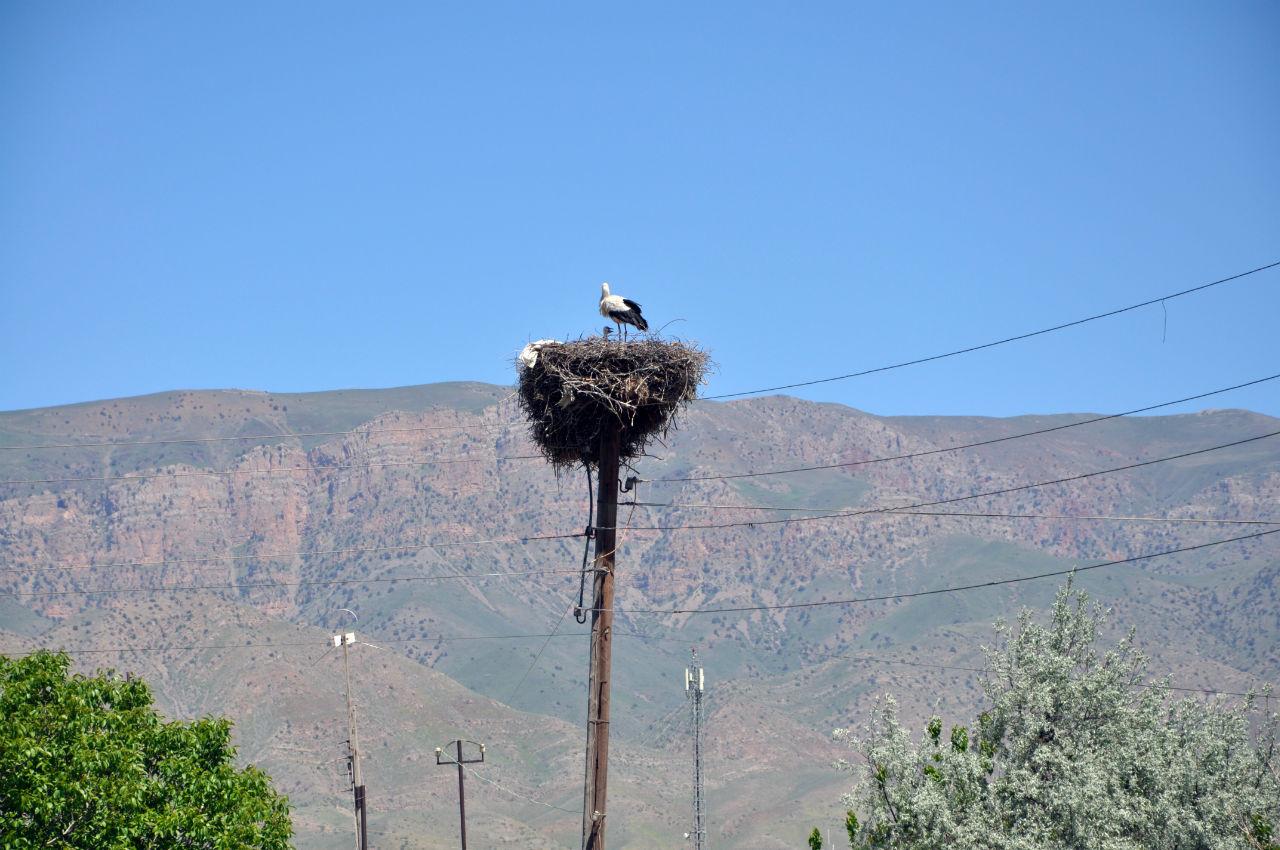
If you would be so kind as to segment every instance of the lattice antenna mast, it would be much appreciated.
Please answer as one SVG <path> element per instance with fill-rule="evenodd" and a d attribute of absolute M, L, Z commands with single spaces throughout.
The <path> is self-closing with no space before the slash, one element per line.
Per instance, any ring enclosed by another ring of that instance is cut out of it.
<path fill-rule="evenodd" d="M 686 836 L 692 839 L 692 847 L 696 850 L 704 850 L 706 835 L 702 765 L 702 707 L 705 681 L 703 671 L 695 649 L 692 652 L 692 660 L 685 672 L 686 696 L 690 703 L 694 739 L 693 756 L 694 777 L 693 820 L 693 830 Z"/>

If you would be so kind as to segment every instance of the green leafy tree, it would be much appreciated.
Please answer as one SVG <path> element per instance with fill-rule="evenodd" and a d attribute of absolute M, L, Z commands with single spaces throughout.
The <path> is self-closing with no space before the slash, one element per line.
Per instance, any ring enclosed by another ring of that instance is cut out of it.
<path fill-rule="evenodd" d="M 274 790 L 267 775 L 255 767 L 235 768 L 230 721 L 208 717 L 188 723 L 164 721 L 153 712 L 151 691 L 143 681 L 117 678 L 108 670 L 93 676 L 70 675 L 68 655 L 42 650 L 22 658 L 0 658 L 0 848 L 58 847 L 103 850 L 168 847 L 223 850 L 288 848 L 292 831 L 287 799 Z"/>
<path fill-rule="evenodd" d="M 969 726 L 956 725 L 945 736 L 942 719 L 933 717 L 916 744 L 898 722 L 895 701 L 887 697 L 860 733 L 836 730 L 862 757 L 860 764 L 841 763 L 861 780 L 845 801 L 864 815 L 847 819 L 853 848 L 1082 848 L 1111 850 L 1181 848 L 1273 848 L 1272 831 L 1280 821 L 1280 764 L 1275 713 L 1262 719 L 1252 696 L 1239 703 L 1171 698 L 1167 680 L 1146 683 L 1146 657 L 1134 646 L 1134 631 L 1102 655 L 1094 646 L 1106 613 L 1068 583 L 1057 595 L 1046 626 L 1038 625 L 1024 609 L 1015 627 L 997 622 L 997 646 L 988 650 L 983 686 L 991 706 Z"/>
<path fill-rule="evenodd" d="M 808 843 L 811 850 L 820 850 L 823 846 L 823 841 L 819 830 L 816 826 L 810 835 L 809 834 Z"/>

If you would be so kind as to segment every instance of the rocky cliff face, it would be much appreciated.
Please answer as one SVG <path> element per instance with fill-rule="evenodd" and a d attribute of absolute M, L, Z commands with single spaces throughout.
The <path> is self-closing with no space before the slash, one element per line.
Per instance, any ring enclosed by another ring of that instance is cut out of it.
<path fill-rule="evenodd" d="M 585 629 L 572 620 L 589 500 L 581 472 L 555 477 L 531 447 L 505 389 L 475 384 L 285 396 L 235 391 L 187 392 L 1 415 L 0 560 L 0 623 L 17 645 L 52 641 L 156 678 L 175 710 L 254 713 L 246 749 L 272 761 L 305 800 L 328 794 L 313 766 L 332 723 L 307 716 L 310 657 L 268 658 L 262 635 L 316 637 L 343 622 L 339 607 L 358 612 L 360 633 L 395 663 L 370 685 L 392 701 L 414 699 L 402 681 L 444 673 L 486 698 L 542 718 L 539 729 L 572 751 L 584 701 Z M 615 733 L 632 755 L 635 806 L 666 811 L 683 745 L 681 671 L 694 644 L 716 684 L 709 735 L 717 792 L 753 846 L 771 846 L 767 821 L 735 808 L 794 752 L 808 764 L 835 756 L 825 738 L 833 725 L 849 725 L 877 691 L 893 688 L 910 711 L 970 707 L 978 697 L 975 668 L 991 620 L 1050 597 L 1055 579 L 911 599 L 917 591 L 993 582 L 1208 543 L 1270 527 L 1166 521 L 1175 519 L 1272 520 L 1280 492 L 1280 450 L 1275 437 L 1110 474 L 1089 474 L 1280 431 L 1277 420 L 1241 411 L 1116 420 L 1062 428 L 1089 417 L 882 418 L 841 407 L 774 398 L 694 405 L 666 444 L 633 465 L 639 489 L 621 495 Z M 1263 538 L 1117 565 L 1081 575 L 1088 588 L 1116 609 L 1116 626 L 1138 625 L 1159 665 L 1189 685 L 1241 691 L 1250 681 L 1280 679 L 1276 537 Z M 530 758 L 510 780 L 530 791 L 543 780 L 573 788 L 573 757 Z M 388 716 L 386 769 L 408 773 L 428 741 L 394 744 L 406 718 Z M 219 646 L 217 667 L 243 684 L 208 681 L 208 646 Z M 301 810 L 320 837 L 323 805 Z M 258 701 L 282 703 L 269 719 Z"/>

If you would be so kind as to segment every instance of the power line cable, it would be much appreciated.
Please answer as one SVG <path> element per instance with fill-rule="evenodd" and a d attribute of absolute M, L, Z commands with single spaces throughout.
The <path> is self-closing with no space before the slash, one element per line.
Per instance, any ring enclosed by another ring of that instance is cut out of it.
<path fill-rule="evenodd" d="M 900 512 L 1032 489 L 1075 481 L 1181 459 L 1237 446 L 1280 435 L 1280 430 L 1215 446 L 1174 455 L 1066 477 L 962 496 L 908 505 L 835 512 L 808 517 L 798 517 L 775 520 L 741 521 L 729 523 L 667 526 L 632 526 L 632 530 L 643 531 L 663 531 L 693 529 L 715 529 L 735 527 L 803 522 L 868 515 L 893 511 Z M 624 504 L 648 507 L 679 508 L 684 506 L 676 503 L 629 502 Z"/>
<path fill-rule="evenodd" d="M 721 480 L 791 474 L 811 471 L 836 469 L 892 461 L 905 460 L 965 450 L 1049 433 L 1133 415 L 1188 402 L 1260 384 L 1280 378 L 1280 373 L 1236 385 L 1120 413 L 1094 417 L 1076 422 L 955 446 L 862 460 L 757 472 L 714 475 L 641 479 L 653 483 L 667 483 L 712 480 Z"/>
<path fill-rule="evenodd" d="M 650 723 L 637 737 L 643 739 L 648 742 L 650 746 L 657 747 L 659 741 L 663 739 L 673 727 L 678 720 L 683 720 L 688 711 L 687 705 L 683 701 L 676 705 L 662 717 Z"/>
<path fill-rule="evenodd" d="M 429 548 L 518 542 L 524 544 L 536 540 L 565 539 L 577 536 L 561 534 L 535 536 L 502 540 L 462 541 L 383 547 L 360 547 L 304 552 L 214 556 L 153 562 L 136 562 L 55 567 L 2 568 L 0 572 L 47 572 L 52 570 L 107 569 L 111 568 L 165 566 L 196 563 L 213 563 L 242 560 L 261 560 L 392 551 L 418 551 Z M 1056 484 L 1186 457 L 1273 436 L 1279 431 L 1262 436 L 1164 458 L 1043 482 L 931 502 L 887 508 L 840 511 L 822 516 L 775 520 L 678 526 L 631 527 L 635 530 L 666 530 L 737 527 L 854 516 L 876 513 L 923 513 L 917 509 Z M 627 504 L 651 507 L 792 510 L 825 510 L 821 508 L 798 508 L 740 505 L 682 505 L 670 503 L 633 502 Z M 1265 521 L 1206 520 L 1207 522 L 1273 524 Z M 1272 376 L 1236 386 L 1246 386 L 1279 377 Z M 1194 522 L 1194 519 L 1162 518 L 1170 522 Z M 1054 517 L 1064 519 L 1092 519 L 1100 517 Z M 1189 398 L 1199 398 L 1212 392 Z M 1153 522 L 1157 518 L 1145 518 Z"/>
<path fill-rule="evenodd" d="M 353 547 L 285 553 L 271 553 L 209 556 L 193 558 L 138 562 L 122 562 L 99 564 L 34 567 L 0 568 L 0 572 L 45 572 L 79 570 L 174 566 L 178 565 L 256 560 L 283 560 L 296 558 L 359 554 L 366 554 L 375 552 L 416 551 L 427 549 L 448 548 L 519 543 L 523 545 L 532 542 L 577 538 L 580 534 L 562 534 L 534 535 L 522 537 L 423 543 L 391 546 Z"/>
<path fill-rule="evenodd" d="M 432 431 L 445 431 L 468 432 L 477 429 L 497 429 L 518 427 L 523 423 L 505 423 L 477 424 L 465 426 L 424 426 L 400 429 L 386 428 L 364 429 L 357 428 L 344 431 L 278 433 L 195 438 L 174 438 L 154 440 L 110 441 L 87 443 L 74 443 L 27 445 L 0 445 L 0 451 L 121 447 L 254 441 L 276 439 L 294 439 L 339 436 L 353 436 L 380 433 L 414 433 Z"/>
<path fill-rule="evenodd" d="M 907 516 L 1008 519 L 1037 519 L 1190 524 L 1280 525 L 1280 520 L 1232 519 L 1105 515 L 1086 515 L 929 511 L 889 508 L 867 509 L 871 513 Z M 844 512 L 846 507 L 785 506 L 748 504 L 680 503 L 645 503 L 638 506 L 699 510 L 751 510 L 783 512 Z M 844 514 L 824 513 L 824 517 Z"/>
<path fill-rule="evenodd" d="M 580 817 L 582 816 L 582 809 L 572 810 L 532 798 L 508 788 L 477 773 L 473 767 L 467 766 L 463 768 L 472 776 L 497 788 L 507 794 L 534 804 Z"/>
<path fill-rule="evenodd" d="M 780 519 L 666 526 L 632 526 L 628 517 L 627 531 L 658 531 L 714 529 L 791 523 L 889 513 L 906 513 L 929 507 L 1059 484 L 1181 459 L 1233 447 L 1280 435 L 1280 430 L 1258 436 L 1160 458 L 1067 477 L 928 502 L 907 505 L 834 512 L 815 516 Z M 154 562 L 142 562 L 38 568 L 5 568 L 1 572 L 43 572 L 51 570 L 159 566 L 199 563 L 212 563 L 241 560 L 257 560 L 390 551 L 415 551 L 428 548 L 511 543 L 574 538 L 579 534 L 560 534 L 474 541 L 462 541 L 379 547 L 361 547 L 305 552 L 215 556 Z M 619 505 L 668 508 L 701 507 L 667 503 L 630 501 Z M 724 506 L 748 510 L 751 506 Z"/>
<path fill-rule="evenodd" d="M 730 613 L 775 610 L 785 610 L 859 604 L 915 598 L 1025 582 L 1124 564 L 1259 538 L 1280 532 L 1280 528 L 1236 537 L 1187 546 L 1084 566 L 1074 566 L 1070 568 L 1025 576 L 929 590 L 847 599 L 765 605 L 731 606 L 712 608 L 634 609 L 614 609 L 614 614 L 657 614 L 661 615 Z"/>
<path fill-rule="evenodd" d="M 550 642 L 557 634 L 560 626 L 570 611 L 575 609 L 570 605 L 556 622 L 552 630 L 522 676 L 504 702 L 508 705 L 511 705 L 520 688 L 538 663 Z"/>
<path fill-rule="evenodd" d="M 85 588 L 54 591 L 25 591 L 0 593 L 0 598 L 13 597 L 49 597 L 77 595 L 184 592 L 212 590 L 229 590 L 382 583 L 457 580 L 529 576 L 534 575 L 550 575 L 577 574 L 577 569 L 549 569 L 539 570 L 444 575 L 440 576 L 410 576 L 345 579 L 337 578 L 325 579 L 196 585 L 150 586 L 123 588 Z"/>
<path fill-rule="evenodd" d="M 1026 519 L 1088 521 L 1101 521 L 1186 524 L 1264 525 L 1280 525 L 1280 521 L 1202 518 L 1121 516 L 1109 515 L 1066 515 L 1044 514 L 1012 514 L 972 512 L 920 511 L 889 509 L 882 509 L 881 513 L 912 516 L 1002 519 Z"/>
<path fill-rule="evenodd" d="M 965 450 L 1048 433 L 1133 415 L 1205 398 L 1275 380 L 1280 376 L 1276 374 L 1251 381 L 1178 399 L 1118 413 L 1095 417 L 1071 423 L 961 445 L 870 459 L 756 472 L 647 479 L 639 478 L 639 482 L 662 483 L 732 479 L 781 475 L 842 468 L 923 457 Z M 328 471 L 413 466 L 530 460 L 541 459 L 541 454 L 479 458 L 437 459 L 418 461 L 374 462 L 366 464 L 316 465 L 223 471 L 177 472 L 112 476 L 86 476 L 55 478 L 2 480 L 0 485 L 17 485 L 53 483 L 129 481 L 187 477 L 227 477 L 238 475 L 281 474 L 302 471 Z M 377 433 L 382 431 L 376 430 L 365 432 L 332 432 L 337 433 Z"/>
<path fill-rule="evenodd" d="M 295 641 L 279 641 L 163 646 L 73 647 L 61 646 L 57 649 L 73 657 L 80 655 L 169 652 L 314 648 L 316 639 Z M 388 644 L 544 639 L 551 638 L 588 638 L 588 633 L 541 633 L 486 635 L 437 635 L 409 638 L 379 637 L 379 643 Z M 835 652 L 804 666 L 815 667 L 829 661 L 841 659 L 878 664 L 908 666 L 962 672 L 986 672 L 985 668 L 956 665 L 946 665 Z M 1170 690 L 1214 695 L 1247 696 L 1247 692 L 1232 691 L 1209 687 L 1169 686 Z M 661 728 L 657 726 L 684 708 L 677 706 L 666 715 L 650 724 L 642 735 L 646 735 L 652 740 L 660 738 L 670 723 Z M 658 641 L 688 644 L 688 638 L 663 638 L 619 629 L 614 635 L 639 637 L 643 642 Z M 647 735 L 656 728 L 657 732 Z"/>
<path fill-rule="evenodd" d="M 1054 332 L 1160 303 L 1214 287 L 1280 266 L 1278 261 L 1221 279 L 1124 307 L 1042 329 L 958 350 L 838 376 L 764 388 L 702 397 L 700 401 L 739 397 L 838 381 L 940 360 Z M 0 451 L 89 448 L 224 442 L 306 438 L 376 433 L 404 433 L 437 430 L 467 431 L 476 428 L 498 429 L 519 427 L 522 423 L 510 422 L 461 427 L 457 426 L 424 426 L 406 429 L 377 429 L 322 432 L 303 432 L 197 438 L 176 438 L 159 440 L 107 441 L 92 443 L 73 443 L 26 445 L 0 445 Z"/>
<path fill-rule="evenodd" d="M 221 650 L 296 648 L 315 648 L 316 639 L 302 641 L 270 641 L 263 643 L 208 644 L 170 646 L 142 646 L 61 648 L 70 655 L 87 654 L 103 654 L 133 652 L 164 652 Z M 587 634 L 567 633 L 531 633 L 525 634 L 481 635 L 437 635 L 412 638 L 377 638 L 383 644 L 406 643 L 420 643 L 507 640 L 527 640 L 554 637 L 587 637 Z"/>
<path fill-rule="evenodd" d="M 1280 374 L 1204 393 L 1127 412 L 1054 427 L 961 446 L 933 450 L 905 455 L 828 465 L 762 472 L 688 478 L 656 479 L 655 481 L 682 481 L 718 478 L 724 479 L 778 474 L 857 465 L 890 460 L 905 459 L 958 450 L 1034 435 L 1118 417 L 1197 399 L 1253 385 L 1280 378 Z M 464 545 L 517 542 L 513 540 L 496 540 L 441 544 L 417 544 L 406 546 L 349 548 L 324 551 L 224 556 L 151 562 L 138 562 L 118 564 L 99 564 L 45 568 L 0 568 L 0 572 L 42 572 L 51 569 L 85 569 L 150 566 L 166 566 L 187 563 L 203 563 L 240 560 L 258 560 L 381 551 L 412 551 L 449 545 Z M 867 513 L 899 513 L 918 512 L 910 509 L 932 506 L 989 495 L 997 495 L 1017 490 L 1049 485 L 1161 461 L 1150 461 L 1143 463 L 1052 481 L 978 494 L 971 496 L 894 508 L 872 509 L 850 512 L 841 511 L 830 515 L 831 517 L 852 516 Z M 635 503 L 630 504 L 651 507 L 665 507 L 669 508 L 694 507 L 728 509 L 813 510 L 827 510 L 822 508 L 793 508 L 741 505 L 680 505 L 672 503 Z M 637 527 L 634 530 L 674 530 L 680 528 L 711 528 L 754 525 L 765 523 L 744 522 L 739 523 L 693 526 L 680 526 L 664 527 L 660 529 Z M 561 539 L 577 535 L 544 535 L 534 538 L 520 538 L 518 542 L 525 543 L 535 539 Z M 1208 520 L 1215 522 L 1231 522 L 1244 523 L 1249 521 Z M 509 459 L 535 458 L 539 456 L 515 456 Z M 800 518 L 804 520 L 830 518 L 824 516 Z M 1179 520 L 1167 518 L 1163 521 L 1195 521 L 1189 519 Z M 37 483 L 32 481 L 0 483 Z M 196 473 L 201 474 L 235 474 L 231 473 Z M 1180 455 L 1163 460 L 1188 456 Z M 1078 517 L 1082 519 L 1091 519 L 1095 517 Z M 1065 519 L 1074 517 L 1059 517 Z"/>
<path fill-rule="evenodd" d="M 362 464 L 330 465 L 314 465 L 221 471 L 170 472 L 112 476 L 90 476 L 55 478 L 6 480 L 0 481 L 0 485 L 14 485 L 56 483 L 122 481 L 137 481 L 191 477 L 229 477 L 239 475 L 254 475 L 281 474 L 297 472 L 321 472 L 411 466 L 445 465 L 541 459 L 542 455 L 523 455 L 519 456 L 497 456 L 490 458 L 454 458 L 411 461 L 373 462 Z"/>
<path fill-rule="evenodd" d="M 915 662 L 902 659 L 882 658 L 870 655 L 853 655 L 846 653 L 830 653 L 811 662 L 802 664 L 804 669 L 811 669 L 834 659 L 844 659 L 890 665 L 901 665 L 964 672 L 986 672 L 984 668 Z M 662 642 L 683 644 L 686 648 L 689 644 L 689 637 L 665 638 L 646 633 L 615 630 L 614 635 L 628 635 L 640 638 L 642 642 Z M 1214 695 L 1241 696 L 1249 696 L 1247 692 L 1229 691 L 1206 687 L 1179 687 L 1168 685 L 1169 690 L 1173 690 Z M 645 735 L 665 718 L 660 718 L 650 723 L 641 735 Z M 763 678 L 769 675 L 764 673 L 748 674 L 733 681 L 738 681 L 743 678 Z M 763 656 L 759 649 L 749 646 L 747 650 Z M 672 653 L 664 653 L 673 657 L 677 657 Z M 679 705 L 672 711 L 681 710 Z"/>
<path fill-rule="evenodd" d="M 843 654 L 837 654 L 828 656 L 817 663 L 819 664 L 832 659 L 846 659 L 871 663 L 892 664 L 961 672 L 971 672 L 984 673 L 988 672 L 987 668 L 982 668 L 963 666 L 933 664 L 896 659 L 881 659 L 868 656 L 862 656 Z M 1218 695 L 1248 697 L 1250 692 L 1237 692 L 1204 687 L 1173 686 L 1165 684 L 1164 688 L 1174 691 Z M 1136 686 L 1143 687 L 1159 683 L 1158 681 Z"/>
<path fill-rule="evenodd" d="M 953 357 L 1039 336 L 1128 312 L 1214 287 L 1280 266 L 1280 260 L 1260 267 L 1211 282 L 1128 306 L 1042 329 L 945 353 L 843 375 L 753 390 L 704 397 L 700 400 L 731 398 L 810 386 L 864 376 Z"/>

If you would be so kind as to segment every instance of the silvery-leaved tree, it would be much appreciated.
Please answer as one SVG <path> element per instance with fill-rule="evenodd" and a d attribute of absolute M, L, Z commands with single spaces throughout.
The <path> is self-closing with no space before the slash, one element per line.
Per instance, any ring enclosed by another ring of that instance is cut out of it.
<path fill-rule="evenodd" d="M 990 705 L 973 723 L 944 729 L 943 720 L 934 716 L 916 743 L 898 721 L 895 701 L 887 695 L 861 731 L 836 731 L 861 757 L 839 766 L 859 775 L 859 782 L 843 802 L 854 809 L 849 822 L 853 848 L 938 848 L 1099 849 L 1280 848 L 1272 831 L 1280 832 L 1280 755 L 1277 751 L 1277 716 L 1262 712 L 1253 696 L 1239 701 L 1172 698 L 1167 679 L 1148 683 L 1145 656 L 1135 645 L 1133 632 L 1104 653 L 1096 645 L 1106 613 L 1068 582 L 1058 593 L 1045 626 L 1024 609 L 1014 626 L 996 623 L 996 646 L 988 648 L 983 684 Z"/>

